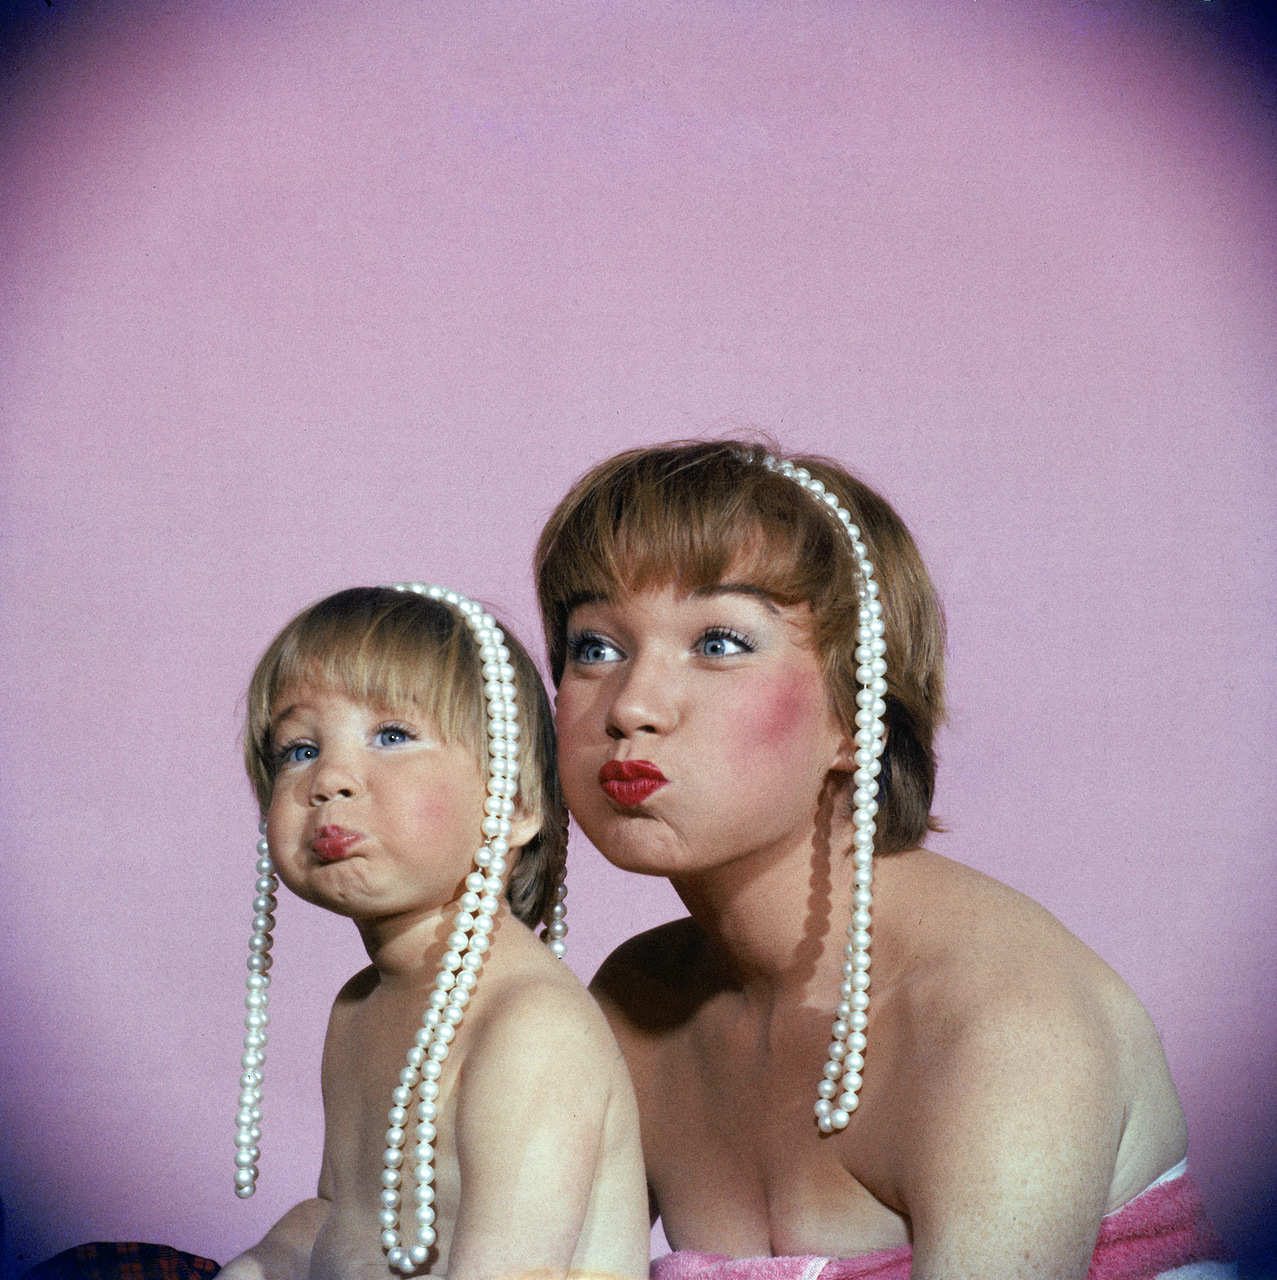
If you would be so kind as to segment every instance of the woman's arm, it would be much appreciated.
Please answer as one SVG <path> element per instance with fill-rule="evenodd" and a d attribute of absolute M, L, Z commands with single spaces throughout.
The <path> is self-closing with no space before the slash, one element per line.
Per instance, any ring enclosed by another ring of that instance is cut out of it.
<path fill-rule="evenodd" d="M 1087 1015 L 1086 1003 L 1062 994 L 1020 989 L 1003 999 L 989 1002 L 962 1026 L 950 1027 L 952 1039 L 935 1034 L 913 1080 L 911 1117 L 901 1145 L 901 1194 L 912 1226 L 915 1280 L 1002 1280 L 1009 1276 L 1055 1280 L 1085 1280 L 1107 1199 L 1125 1119 L 1119 1049 L 1106 1019 Z"/>

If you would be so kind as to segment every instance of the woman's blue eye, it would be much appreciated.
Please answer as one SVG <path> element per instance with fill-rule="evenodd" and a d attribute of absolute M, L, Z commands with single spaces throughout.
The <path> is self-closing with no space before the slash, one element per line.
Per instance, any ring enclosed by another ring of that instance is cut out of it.
<path fill-rule="evenodd" d="M 705 633 L 697 645 L 704 656 L 714 658 L 733 656 L 754 651 L 754 646 L 748 637 L 726 628 L 715 628 Z"/>
<path fill-rule="evenodd" d="M 575 663 L 587 665 L 615 660 L 619 653 L 616 647 L 599 635 L 592 633 L 585 633 L 568 639 L 569 658 Z"/>

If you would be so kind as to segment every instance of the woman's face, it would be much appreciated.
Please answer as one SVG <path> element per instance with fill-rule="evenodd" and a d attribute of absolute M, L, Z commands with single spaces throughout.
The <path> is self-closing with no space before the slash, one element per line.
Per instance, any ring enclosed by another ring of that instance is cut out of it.
<path fill-rule="evenodd" d="M 808 606 L 781 606 L 746 582 L 727 581 L 689 594 L 669 586 L 581 604 L 568 616 L 567 660 L 556 700 L 560 771 L 569 807 L 589 839 L 619 868 L 679 878 L 758 853 L 810 848 L 819 796 L 831 770 L 847 768 L 853 746 L 830 706 L 811 632 Z"/>

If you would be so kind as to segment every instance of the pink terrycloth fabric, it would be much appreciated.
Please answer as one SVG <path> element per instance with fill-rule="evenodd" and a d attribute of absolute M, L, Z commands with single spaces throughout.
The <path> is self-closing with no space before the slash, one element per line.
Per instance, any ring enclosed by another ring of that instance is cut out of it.
<path fill-rule="evenodd" d="M 1193 1262 L 1232 1262 L 1232 1253 L 1208 1221 L 1200 1194 L 1190 1174 L 1186 1174 L 1150 1189 L 1103 1219 L 1087 1280 L 1153 1280 L 1164 1273 Z M 846 1259 L 827 1259 L 815 1256 L 734 1258 L 683 1250 L 654 1260 L 650 1280 L 910 1280 L 911 1250 L 908 1246 Z"/>

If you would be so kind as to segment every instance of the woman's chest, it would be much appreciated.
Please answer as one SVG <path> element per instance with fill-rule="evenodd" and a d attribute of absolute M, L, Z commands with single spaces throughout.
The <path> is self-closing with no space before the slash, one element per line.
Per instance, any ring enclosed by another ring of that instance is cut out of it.
<path fill-rule="evenodd" d="M 786 1038 L 702 1029 L 671 1040 L 636 1073 L 648 1174 L 671 1246 L 738 1256 L 808 1254 L 843 1256 L 908 1244 L 907 1221 L 872 1192 L 869 1172 L 882 1166 L 889 1137 L 866 1107 L 843 1133 L 829 1138 L 818 1133 L 813 1110 L 826 1035 L 819 1029 L 790 1028 Z"/>

